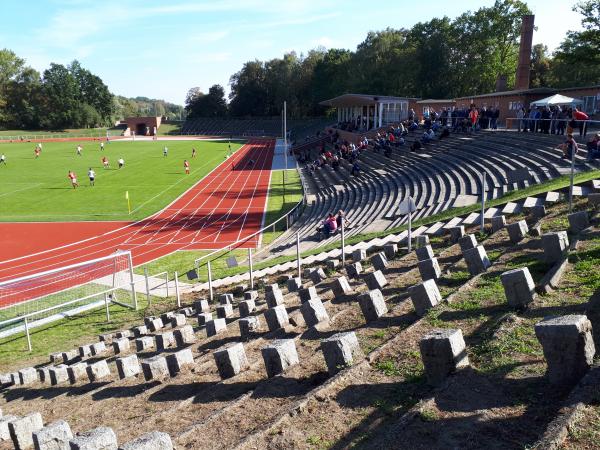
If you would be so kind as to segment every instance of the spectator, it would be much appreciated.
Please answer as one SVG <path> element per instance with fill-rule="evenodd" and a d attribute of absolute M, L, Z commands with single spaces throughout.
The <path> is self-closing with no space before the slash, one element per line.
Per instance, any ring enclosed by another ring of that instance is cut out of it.
<path fill-rule="evenodd" d="M 353 164 L 351 172 L 351 175 L 356 176 L 360 174 L 361 169 L 357 161 L 356 160 Z"/>
<path fill-rule="evenodd" d="M 525 116 L 525 109 L 522 107 L 518 110 L 517 115 L 517 124 L 518 130 L 519 132 L 524 131 L 526 131 L 526 126 L 525 128 L 523 119 Z"/>
<path fill-rule="evenodd" d="M 469 117 L 471 124 L 472 131 L 476 130 L 479 114 L 475 106 L 472 106 L 470 111 L 469 113 Z"/>
<path fill-rule="evenodd" d="M 558 135 L 564 135 L 566 126 L 567 117 L 567 113 L 565 107 L 561 107 L 557 108 L 557 118 L 556 131 Z"/>
<path fill-rule="evenodd" d="M 430 142 L 435 138 L 435 134 L 431 128 L 430 127 L 423 135 L 422 140 L 423 144 L 426 144 Z"/>
<path fill-rule="evenodd" d="M 592 159 L 596 159 L 600 158 L 600 133 L 597 133 L 591 141 L 587 142 L 587 151 L 588 149 L 587 157 L 587 161 L 591 161 Z"/>
<path fill-rule="evenodd" d="M 421 142 L 419 140 L 415 140 L 411 145 L 410 147 L 410 151 L 415 152 L 416 152 L 422 148 Z"/>
<path fill-rule="evenodd" d="M 345 213 L 343 210 L 339 210 L 336 219 L 337 228 L 340 229 L 341 229 L 342 225 L 350 225 L 350 223 L 346 217 L 345 218 Z"/>
<path fill-rule="evenodd" d="M 447 126 L 444 126 L 440 135 L 439 139 L 441 140 L 450 136 L 450 132 Z"/>
<path fill-rule="evenodd" d="M 573 113 L 573 119 L 576 120 L 579 127 L 580 137 L 585 137 L 587 132 L 587 126 L 586 121 L 590 119 L 589 118 L 587 114 L 579 109 L 579 107 L 575 107 L 575 111 Z"/>
<path fill-rule="evenodd" d="M 563 143 L 558 146 L 563 152 L 562 159 L 572 159 L 576 155 L 578 151 L 578 147 L 576 142 L 574 139 L 572 134 L 567 134 L 567 140 Z"/>

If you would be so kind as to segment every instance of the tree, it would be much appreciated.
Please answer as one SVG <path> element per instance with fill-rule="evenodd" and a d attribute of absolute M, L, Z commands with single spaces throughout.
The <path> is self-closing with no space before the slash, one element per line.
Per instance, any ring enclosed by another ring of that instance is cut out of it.
<path fill-rule="evenodd" d="M 532 48 L 530 79 L 530 87 L 534 88 L 547 86 L 549 85 L 550 65 L 550 59 L 547 54 L 548 50 L 544 44 L 537 44 Z"/>
<path fill-rule="evenodd" d="M 229 96 L 230 100 L 230 111 L 233 116 L 263 116 L 267 115 L 269 108 L 265 66 L 263 62 L 256 60 L 245 63 L 240 71 L 232 75 L 230 79 L 231 92 Z"/>
<path fill-rule="evenodd" d="M 199 88 L 193 88 L 188 91 L 185 110 L 188 118 L 207 117 L 223 117 L 227 115 L 227 106 L 225 98 L 225 92 L 223 87 L 217 84 L 212 86 L 207 94 L 202 93 Z"/>
<path fill-rule="evenodd" d="M 585 29 L 580 32 L 568 32 L 566 38 L 560 45 L 555 53 L 551 66 L 551 76 L 556 87 L 581 86 L 600 82 L 600 0 L 590 0 L 577 3 L 572 9 L 582 14 L 582 25 Z"/>

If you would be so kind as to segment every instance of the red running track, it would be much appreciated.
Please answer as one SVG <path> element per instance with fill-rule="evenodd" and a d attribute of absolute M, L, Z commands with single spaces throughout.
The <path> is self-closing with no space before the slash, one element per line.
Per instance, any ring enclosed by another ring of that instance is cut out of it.
<path fill-rule="evenodd" d="M 163 210 L 148 218 L 136 223 L 102 222 L 67 223 L 0 224 L 0 282 L 86 261 L 108 255 L 118 250 L 128 250 L 132 252 L 134 265 L 140 265 L 179 250 L 188 249 L 217 249 L 249 236 L 260 229 L 266 204 L 274 146 L 274 141 L 251 141 Z M 20 255 L 2 250 L 9 241 L 11 246 L 25 249 Z M 244 247 L 255 247 L 259 236 L 246 241 Z M 49 249 L 47 241 L 60 245 Z M 22 225 L 24 230 L 18 231 Z"/>

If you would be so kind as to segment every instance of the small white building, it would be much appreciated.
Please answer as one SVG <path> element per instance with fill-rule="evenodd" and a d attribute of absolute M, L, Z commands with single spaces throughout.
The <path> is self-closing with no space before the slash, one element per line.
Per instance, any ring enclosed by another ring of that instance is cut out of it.
<path fill-rule="evenodd" d="M 409 106 L 409 98 L 396 97 L 359 94 L 345 94 L 334 98 L 320 102 L 320 105 L 336 108 L 337 110 L 338 123 L 343 124 L 352 125 L 353 130 L 362 131 L 366 131 L 402 121 L 408 118 Z"/>

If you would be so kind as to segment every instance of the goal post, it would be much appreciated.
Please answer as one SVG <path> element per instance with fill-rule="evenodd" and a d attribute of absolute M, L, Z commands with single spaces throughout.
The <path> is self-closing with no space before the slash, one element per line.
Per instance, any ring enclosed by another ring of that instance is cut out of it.
<path fill-rule="evenodd" d="M 0 282 L 0 337 L 7 335 L 8 329 L 20 325 L 26 319 L 30 329 L 38 324 L 47 323 L 54 318 L 58 319 L 92 309 L 97 305 L 104 306 L 104 297 L 109 293 L 110 301 L 133 309 L 137 309 L 131 251 L 118 251 L 107 256 Z"/>

